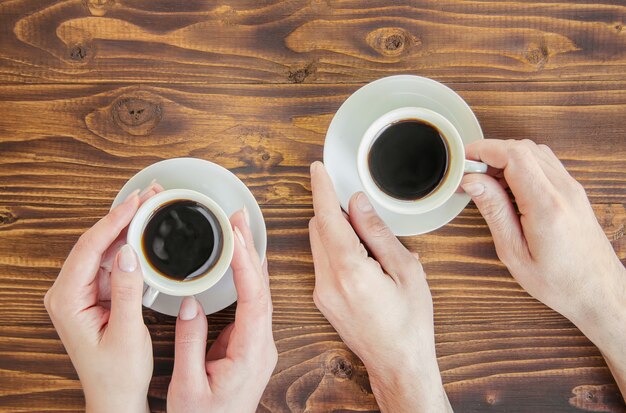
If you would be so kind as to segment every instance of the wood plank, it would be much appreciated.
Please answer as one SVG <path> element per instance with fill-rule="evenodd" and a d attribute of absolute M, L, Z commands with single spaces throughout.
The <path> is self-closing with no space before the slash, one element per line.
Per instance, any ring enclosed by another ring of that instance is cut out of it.
<path fill-rule="evenodd" d="M 0 111 L 5 114 L 0 120 L 0 206 L 4 221 L 15 220 L 16 206 L 106 206 L 128 178 L 145 166 L 166 158 L 191 156 L 212 160 L 232 170 L 249 186 L 260 203 L 268 205 L 310 205 L 309 163 L 322 157 L 324 135 L 334 112 L 358 85 L 268 85 L 166 86 L 150 85 L 132 86 L 108 85 L 62 85 L 0 86 Z M 550 145 L 575 177 L 580 180 L 595 203 L 626 203 L 626 124 L 622 121 L 626 106 L 626 82 L 602 82 L 450 84 L 473 106 L 487 138 L 529 138 Z"/>
<path fill-rule="evenodd" d="M 472 203 L 462 214 L 442 229 L 419 237 L 403 237 L 403 241 L 409 249 L 419 252 L 430 281 L 436 308 L 435 317 L 437 324 L 449 328 L 458 328 L 466 322 L 479 322 L 510 327 L 531 319 L 560 322 L 560 317 L 554 314 L 526 294 L 497 259 L 488 227 Z M 54 280 L 68 252 L 81 233 L 95 222 L 105 210 L 75 207 L 66 210 L 55 207 L 30 207 L 19 209 L 23 216 L 13 223 L 1 226 L 0 257 L 0 311 L 3 315 L 1 326 L 49 326 L 49 319 L 43 307 L 43 296 Z M 318 325 L 326 322 L 313 304 L 312 293 L 314 285 L 313 268 L 308 239 L 308 221 L 313 213 L 310 207 L 289 208 L 265 206 L 263 210 L 268 228 L 268 255 L 276 325 Z M 622 204 L 595 205 L 595 211 L 620 259 L 626 261 L 626 238 L 623 233 L 626 222 L 626 207 Z M 147 310 L 146 321 L 158 325 L 164 318 Z M 233 308 L 215 316 L 220 324 L 233 315 Z"/>
<path fill-rule="evenodd" d="M 413 73 L 448 81 L 538 80 L 624 80 L 626 71 L 626 7 L 622 0 L 553 2 L 548 0 L 499 2 L 477 1 L 400 0 L 392 2 L 381 0 L 290 0 L 209 2 L 204 0 L 155 2 L 143 0 L 91 0 L 77 1 L 14 0 L 0 3 L 0 82 L 44 82 L 99 83 L 103 82 L 222 83 L 329 83 L 364 82 L 395 73 Z"/>
<path fill-rule="evenodd" d="M 496 258 L 488 230 L 474 206 L 470 206 L 448 226 L 425 236 L 402 238 L 406 245 L 421 254 L 434 296 L 437 350 L 444 380 L 452 402 L 458 412 L 480 412 L 490 408 L 500 411 L 531 412 L 546 406 L 548 396 L 552 412 L 573 412 L 583 401 L 590 410 L 603 406 L 612 411 L 621 411 L 619 394 L 597 350 L 565 319 L 528 296 L 516 283 Z M 0 342 L 0 379 L 12 384 L 0 393 L 0 412 L 26 410 L 25 396 L 34 407 L 45 406 L 42 411 L 81 411 L 82 396 L 75 372 L 43 308 L 42 301 L 72 243 L 103 211 L 99 208 L 75 207 L 67 208 L 31 206 L 21 208 L 21 218 L 3 227 L 0 245 Z M 312 209 L 265 206 L 269 240 L 269 257 L 274 310 L 274 330 L 280 354 L 279 362 L 258 412 L 349 411 L 377 411 L 362 364 L 348 350 L 312 303 L 313 269 L 308 244 L 307 223 L 312 214 Z M 174 319 L 145 309 L 144 316 L 152 335 L 155 359 L 155 372 L 150 394 L 153 411 L 165 411 L 165 397 L 173 363 Z M 621 259 L 626 259 L 626 243 L 623 229 L 626 224 L 626 210 L 623 204 L 596 205 L 596 212 Z M 223 327 L 233 320 L 235 307 L 230 308 L 209 317 L 210 339 L 214 340 Z M 550 394 L 541 393 L 549 388 Z"/>

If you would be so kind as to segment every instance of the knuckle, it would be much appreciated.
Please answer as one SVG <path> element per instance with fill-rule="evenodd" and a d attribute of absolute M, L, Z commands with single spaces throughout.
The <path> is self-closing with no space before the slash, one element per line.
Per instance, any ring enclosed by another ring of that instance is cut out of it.
<path fill-rule="evenodd" d="M 367 224 L 368 231 L 372 237 L 383 239 L 389 238 L 391 233 L 388 228 L 382 220 L 377 216 L 370 216 L 367 220 Z"/>
<path fill-rule="evenodd" d="M 550 147 L 544 144 L 540 144 L 536 145 L 542 150 L 548 153 L 552 153 L 553 155 L 553 152 Z"/>
<path fill-rule="evenodd" d="M 325 234 L 329 232 L 332 228 L 332 220 L 326 215 L 320 215 L 315 217 L 315 221 L 316 227 L 319 233 L 321 234 Z"/>
<path fill-rule="evenodd" d="M 532 150 L 533 149 L 537 147 L 537 144 L 533 141 L 527 138 L 525 138 L 520 141 L 524 146 Z"/>
<path fill-rule="evenodd" d="M 582 197 L 587 198 L 587 195 L 586 190 L 582 184 L 580 182 L 573 178 L 571 178 L 571 182 L 570 186 L 574 194 Z"/>
<path fill-rule="evenodd" d="M 324 295 L 322 294 L 320 294 L 319 289 L 318 287 L 315 287 L 313 293 L 313 301 L 316 307 L 319 309 L 323 306 L 324 298 L 323 299 Z"/>
<path fill-rule="evenodd" d="M 511 143 L 508 149 L 508 151 L 510 158 L 519 161 L 525 161 L 532 156 L 532 150 L 531 146 L 527 144 L 522 141 L 517 141 Z"/>
<path fill-rule="evenodd" d="M 507 222 L 507 214 L 505 208 L 505 206 L 500 203 L 492 202 L 488 202 L 483 208 L 484 214 L 488 219 L 490 224 L 499 230 L 506 228 Z"/>
<path fill-rule="evenodd" d="M 55 298 L 54 299 L 55 295 L 52 289 L 52 288 L 48 290 L 44 296 L 44 306 L 49 314 L 54 314 L 58 312 L 58 302 Z"/>
<path fill-rule="evenodd" d="M 73 251 L 79 255 L 86 251 L 89 247 L 89 246 L 92 242 L 90 232 L 88 231 L 80 235 L 80 236 L 74 246 Z"/>
<path fill-rule="evenodd" d="M 197 334 L 190 332 L 188 333 L 180 333 L 176 335 L 175 339 L 175 343 L 183 345 L 187 344 L 206 343 L 206 337 L 203 337 Z"/>
<path fill-rule="evenodd" d="M 138 290 L 137 290 L 136 286 L 128 283 L 118 283 L 112 287 L 112 295 L 114 296 L 116 301 L 125 301 L 123 302 L 133 301 L 137 298 L 138 294 Z"/>
<path fill-rule="evenodd" d="M 422 265 L 420 261 L 414 256 L 411 257 L 413 258 L 409 260 L 407 264 L 407 268 L 410 272 L 412 274 L 417 274 L 421 273 L 424 274 L 423 266 Z"/>

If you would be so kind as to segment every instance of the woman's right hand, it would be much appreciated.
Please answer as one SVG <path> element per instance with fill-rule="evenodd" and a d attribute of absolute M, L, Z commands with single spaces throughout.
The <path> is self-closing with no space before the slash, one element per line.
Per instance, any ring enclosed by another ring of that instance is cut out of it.
<path fill-rule="evenodd" d="M 206 316 L 200 303 L 192 297 L 186 297 L 182 303 L 176 325 L 174 368 L 167 396 L 167 412 L 172 413 L 219 412 L 228 413 L 238 413 L 255 412 L 263 392 L 277 363 L 277 352 L 272 332 L 272 310 L 267 263 L 263 265 L 255 248 L 246 210 L 235 213 L 230 219 L 235 235 L 235 247 L 232 261 L 233 277 L 238 296 L 235 320 L 223 330 L 207 352 L 206 345 L 208 328 Z"/>
<path fill-rule="evenodd" d="M 567 171 L 552 151 L 546 145 L 538 145 L 529 140 L 481 140 L 469 144 L 466 149 L 467 158 L 488 163 L 492 172 L 486 175 L 473 174 L 465 175 L 461 187 L 471 196 L 491 230 L 498 256 L 518 282 L 533 296 L 570 320 L 605 353 L 623 391 L 626 391 L 626 355 L 623 351 L 626 346 L 626 271 L 598 222 L 583 188 Z M 511 190 L 519 211 L 519 216 L 506 190 L 507 186 Z"/>

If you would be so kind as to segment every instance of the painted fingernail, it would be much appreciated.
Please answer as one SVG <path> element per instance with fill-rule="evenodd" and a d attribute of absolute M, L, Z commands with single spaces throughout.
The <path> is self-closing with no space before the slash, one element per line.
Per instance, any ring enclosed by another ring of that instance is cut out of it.
<path fill-rule="evenodd" d="M 136 189 L 127 196 L 124 202 L 126 202 L 133 198 L 133 197 L 138 195 L 140 191 L 139 189 Z"/>
<path fill-rule="evenodd" d="M 129 244 L 125 244 L 120 250 L 118 257 L 118 265 L 120 269 L 124 272 L 133 272 L 137 269 L 138 263 L 137 257 L 133 249 Z"/>
<path fill-rule="evenodd" d="M 244 205 L 242 209 L 243 211 L 245 221 L 248 226 L 249 228 L 250 226 L 250 217 L 249 212 L 246 206 Z"/>
<path fill-rule="evenodd" d="M 179 318 L 184 321 L 186 321 L 194 319 L 198 313 L 198 308 L 195 297 L 191 296 L 188 296 L 183 299 L 179 312 Z"/>
<path fill-rule="evenodd" d="M 234 229 L 234 231 L 237 237 L 241 244 L 245 247 L 246 245 L 244 238 L 241 232 L 237 226 L 235 226 Z"/>
<path fill-rule="evenodd" d="M 362 192 L 360 192 L 357 196 L 356 202 L 358 207 L 360 211 L 365 212 L 370 212 L 374 209 L 373 208 L 367 196 Z"/>
<path fill-rule="evenodd" d="M 471 197 L 477 197 L 483 194 L 485 190 L 485 188 L 484 184 L 477 182 L 473 182 L 469 183 L 466 183 L 462 185 L 461 186 L 464 191 Z"/>

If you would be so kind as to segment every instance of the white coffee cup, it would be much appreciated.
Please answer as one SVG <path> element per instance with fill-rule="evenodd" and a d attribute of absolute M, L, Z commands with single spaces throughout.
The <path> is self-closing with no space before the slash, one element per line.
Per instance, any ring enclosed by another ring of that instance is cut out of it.
<path fill-rule="evenodd" d="M 403 107 L 386 113 L 374 121 L 366 131 L 360 143 L 357 154 L 357 170 L 365 192 L 369 197 L 388 210 L 401 214 L 413 215 L 428 212 L 441 206 L 453 196 L 460 184 L 464 173 L 486 173 L 487 165 L 483 163 L 465 159 L 464 144 L 458 131 L 450 121 L 440 114 L 429 109 L 417 107 Z M 447 150 L 447 171 L 438 186 L 431 192 L 425 196 L 414 200 L 407 200 L 395 198 L 381 190 L 372 177 L 369 166 L 369 153 L 374 143 L 384 130 L 392 124 L 409 120 L 418 120 L 434 126 L 440 132 Z"/>
<path fill-rule="evenodd" d="M 199 294 L 209 289 L 219 281 L 229 268 L 234 250 L 234 241 L 232 228 L 228 216 L 217 203 L 207 196 L 196 191 L 184 189 L 171 189 L 156 194 L 141 205 L 128 228 L 127 243 L 133 247 L 137 253 L 145 282 L 148 286 L 143 296 L 143 306 L 152 306 L 159 293 L 175 296 L 189 296 Z M 179 281 L 166 277 L 151 265 L 143 250 L 142 239 L 145 228 L 155 212 L 165 205 L 175 200 L 188 200 L 197 202 L 207 208 L 215 217 L 219 228 L 214 228 L 214 232 L 221 240 L 216 239 L 214 254 L 218 255 L 213 264 L 204 275 L 197 276 L 190 280 Z M 221 251 L 217 250 L 221 245 Z"/>

